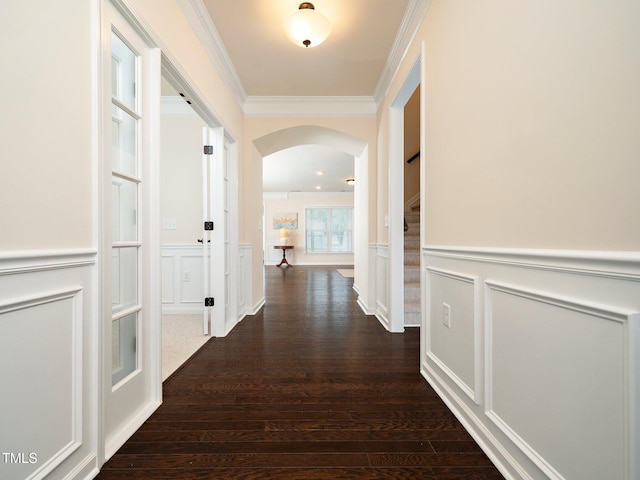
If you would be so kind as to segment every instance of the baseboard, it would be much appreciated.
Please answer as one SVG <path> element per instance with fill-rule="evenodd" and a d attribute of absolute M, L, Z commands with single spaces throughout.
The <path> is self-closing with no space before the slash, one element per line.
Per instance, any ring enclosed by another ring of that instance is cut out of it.
<path fill-rule="evenodd" d="M 529 480 L 530 478 L 525 472 L 517 468 L 519 475 L 514 476 L 512 471 L 504 465 L 517 466 L 516 462 L 507 454 L 505 450 L 498 447 L 499 443 L 482 425 L 474 421 L 474 414 L 466 409 L 463 403 L 456 402 L 451 399 L 456 397 L 451 390 L 443 383 L 440 383 L 435 375 L 431 375 L 428 368 L 422 366 L 421 370 L 421 374 L 425 380 L 430 385 L 451 411 L 461 424 L 500 472 L 504 476 L 506 480 Z"/>
<path fill-rule="evenodd" d="M 369 315 L 373 315 L 374 313 L 374 311 L 367 306 L 361 298 L 362 297 L 358 297 L 357 302 L 358 306 L 360 307 L 364 314 Z"/>
<path fill-rule="evenodd" d="M 375 312 L 375 316 L 383 327 L 388 331 L 392 331 L 390 329 L 389 321 L 384 315 L 379 312 Z"/>
<path fill-rule="evenodd" d="M 105 461 L 111 458 L 144 423 L 157 409 L 161 405 L 162 401 L 153 401 L 135 417 L 109 440 L 105 443 Z"/>
<path fill-rule="evenodd" d="M 265 297 L 261 299 L 256 303 L 251 311 L 247 312 L 248 315 L 256 315 L 262 308 L 265 305 L 266 301 Z"/>

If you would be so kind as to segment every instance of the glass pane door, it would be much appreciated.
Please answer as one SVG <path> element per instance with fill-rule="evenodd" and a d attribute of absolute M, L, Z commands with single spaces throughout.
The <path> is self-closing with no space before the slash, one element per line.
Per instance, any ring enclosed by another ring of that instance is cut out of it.
<path fill-rule="evenodd" d="M 138 369 L 139 317 L 142 309 L 139 291 L 141 245 L 139 227 L 140 197 L 141 179 L 139 175 L 140 169 L 139 140 L 141 118 L 139 101 L 137 97 L 136 86 L 139 69 L 138 57 L 116 33 L 112 31 L 111 38 L 112 61 L 111 66 L 112 93 L 111 104 L 111 150 L 112 154 L 111 163 L 111 238 L 112 306 L 111 310 L 112 334 L 112 385 L 116 385 Z"/>

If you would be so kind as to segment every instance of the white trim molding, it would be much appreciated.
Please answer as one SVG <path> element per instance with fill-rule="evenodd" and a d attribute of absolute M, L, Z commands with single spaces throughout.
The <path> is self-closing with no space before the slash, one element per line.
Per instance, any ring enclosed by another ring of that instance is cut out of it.
<path fill-rule="evenodd" d="M 389 87 L 396 76 L 397 76 L 399 67 L 406 56 L 408 48 L 411 44 L 431 5 L 431 0 L 410 0 L 408 4 L 401 24 L 393 44 L 384 69 L 379 79 L 374 93 L 374 97 L 377 104 L 380 104 L 388 92 Z"/>
<path fill-rule="evenodd" d="M 71 268 L 95 265 L 97 253 L 95 249 L 67 249 L 61 250 L 23 251 L 0 252 L 0 275 L 6 275 L 40 271 L 53 270 L 64 268 Z"/>
<path fill-rule="evenodd" d="M 204 3 L 200 0 L 178 0 L 178 4 L 190 25 L 203 46 L 207 54 L 235 98 L 239 105 L 243 104 L 246 98 L 246 93 L 235 68 L 220 36 L 212 21 Z"/>
<path fill-rule="evenodd" d="M 423 250 L 427 255 L 516 266 L 527 268 L 561 271 L 579 274 L 599 276 L 640 281 L 640 252 L 594 251 L 543 249 L 509 249 L 461 247 L 427 246 Z"/>

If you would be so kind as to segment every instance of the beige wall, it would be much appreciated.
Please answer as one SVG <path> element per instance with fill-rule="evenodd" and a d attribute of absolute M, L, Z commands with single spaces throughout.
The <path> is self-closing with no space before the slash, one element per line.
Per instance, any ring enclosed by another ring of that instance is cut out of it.
<path fill-rule="evenodd" d="M 279 244 L 279 230 L 274 230 L 272 221 L 275 213 L 285 213 L 290 212 L 298 214 L 298 228 L 290 231 L 289 245 L 294 245 L 295 263 L 310 265 L 316 264 L 335 265 L 354 265 L 354 254 L 305 254 L 305 231 L 306 227 L 305 212 L 305 207 L 332 206 L 354 206 L 354 196 L 352 192 L 336 193 L 312 193 L 314 192 L 288 193 L 286 198 L 274 198 L 268 194 L 264 200 L 265 212 L 265 238 L 266 244 Z"/>
<path fill-rule="evenodd" d="M 162 219 L 176 220 L 176 230 L 162 229 L 162 244 L 195 244 L 202 236 L 202 129 L 205 123 L 196 115 L 189 117 L 178 117 L 162 116 L 162 123 L 161 155 L 162 163 L 161 173 Z"/>
<path fill-rule="evenodd" d="M 0 103 L 4 111 L 0 118 L 0 251 L 60 248 L 76 248 L 91 247 L 94 242 L 93 216 L 94 200 L 92 191 L 93 177 L 95 110 L 92 100 L 93 84 L 92 72 L 96 33 L 92 11 L 92 2 L 75 0 L 62 3 L 27 0 L 19 2 L 1 2 L 0 17 L 4 19 L 0 44 Z"/>
<path fill-rule="evenodd" d="M 607 250 L 638 250 L 640 239 L 638 179 L 640 175 L 640 27 L 640 3 L 630 0 L 614 0 L 609 2 L 576 0 L 524 2 L 496 1 L 434 0 L 422 29 L 411 48 L 380 114 L 383 127 L 389 115 L 389 105 L 419 52 L 419 42 L 425 41 L 426 97 L 422 100 L 426 111 L 426 243 L 433 245 L 466 245 L 475 246 Z M 381 145 L 386 146 L 385 129 L 380 127 Z"/>

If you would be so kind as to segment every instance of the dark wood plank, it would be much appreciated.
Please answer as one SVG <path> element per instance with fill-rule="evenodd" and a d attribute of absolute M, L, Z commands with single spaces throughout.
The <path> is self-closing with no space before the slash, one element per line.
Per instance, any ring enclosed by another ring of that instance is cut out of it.
<path fill-rule="evenodd" d="M 340 276 L 333 267 L 297 267 L 285 271 L 267 266 L 267 304 L 257 315 L 245 318 L 227 337 L 211 339 L 163 384 L 164 404 L 103 467 L 97 478 L 107 480 L 165 479 L 268 480 L 331 479 L 494 480 L 503 478 L 442 401 L 419 373 L 420 329 L 410 328 L 403 334 L 389 334 L 374 317 L 363 315 L 356 302 L 351 279 Z"/>

